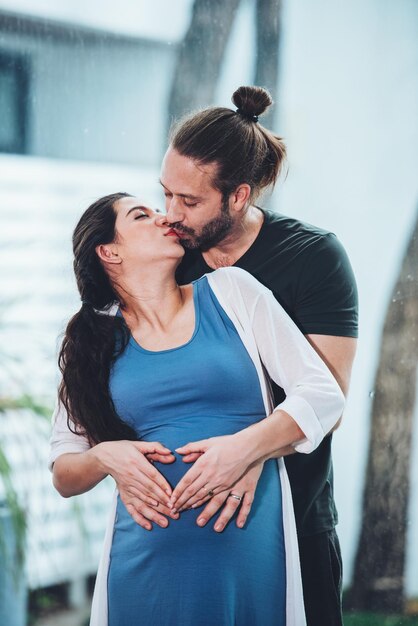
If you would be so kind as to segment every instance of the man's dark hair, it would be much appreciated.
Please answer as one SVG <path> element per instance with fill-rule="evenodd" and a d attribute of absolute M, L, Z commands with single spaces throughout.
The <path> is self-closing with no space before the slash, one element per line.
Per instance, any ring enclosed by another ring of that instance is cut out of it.
<path fill-rule="evenodd" d="M 261 87 L 249 86 L 241 86 L 233 94 L 232 101 L 238 110 L 219 107 L 211 107 L 192 114 L 182 119 L 174 125 L 170 133 L 170 144 L 180 155 L 188 157 L 200 164 L 218 164 L 213 184 L 222 194 L 224 198 L 228 196 L 243 182 L 251 186 L 250 202 L 254 201 L 264 189 L 275 184 L 286 158 L 286 149 L 282 139 L 258 123 L 258 118 L 273 102 L 269 92 Z"/>

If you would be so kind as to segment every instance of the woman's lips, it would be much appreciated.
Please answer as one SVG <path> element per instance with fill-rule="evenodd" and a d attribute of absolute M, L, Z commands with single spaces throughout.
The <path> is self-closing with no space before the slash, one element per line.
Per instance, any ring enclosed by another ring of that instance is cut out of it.
<path fill-rule="evenodd" d="M 179 238 L 179 234 L 173 229 L 170 229 L 166 234 L 166 236 L 173 236 Z"/>

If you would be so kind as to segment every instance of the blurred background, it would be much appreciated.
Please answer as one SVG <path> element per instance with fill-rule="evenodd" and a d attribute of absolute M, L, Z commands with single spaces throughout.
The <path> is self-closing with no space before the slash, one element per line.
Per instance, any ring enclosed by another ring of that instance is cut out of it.
<path fill-rule="evenodd" d="M 232 93 L 240 84 L 259 84 L 270 89 L 276 104 L 264 123 L 285 137 L 289 153 L 289 175 L 263 203 L 271 208 L 335 232 L 348 251 L 358 282 L 360 301 L 360 339 L 345 418 L 334 438 L 335 491 L 340 520 L 338 527 L 344 559 L 346 624 L 390 626 L 418 623 L 418 445 L 416 396 L 418 349 L 418 3 L 414 0 L 316 0 L 152 0 L 120 1 L 100 0 L 0 0 L 0 463 L 0 625 L 79 626 L 87 620 L 89 596 L 98 561 L 112 486 L 105 482 L 87 495 L 66 501 L 53 491 L 47 461 L 50 420 L 58 380 L 56 353 L 66 320 L 79 306 L 71 265 L 71 232 L 80 214 L 95 198 L 114 191 L 128 191 L 163 209 L 163 199 L 157 180 L 171 120 L 187 111 L 213 104 L 229 107 Z"/>

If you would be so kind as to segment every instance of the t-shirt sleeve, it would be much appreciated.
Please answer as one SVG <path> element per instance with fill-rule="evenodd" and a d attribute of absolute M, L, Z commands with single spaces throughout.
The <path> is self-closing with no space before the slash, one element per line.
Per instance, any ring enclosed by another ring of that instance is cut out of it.
<path fill-rule="evenodd" d="M 295 320 L 304 334 L 319 334 L 352 337 L 358 337 L 358 295 L 355 277 L 347 254 L 343 246 L 334 234 L 330 233 L 320 237 L 317 242 L 311 245 L 311 251 L 305 260 L 298 279 L 296 295 L 296 300 L 293 311 Z"/>

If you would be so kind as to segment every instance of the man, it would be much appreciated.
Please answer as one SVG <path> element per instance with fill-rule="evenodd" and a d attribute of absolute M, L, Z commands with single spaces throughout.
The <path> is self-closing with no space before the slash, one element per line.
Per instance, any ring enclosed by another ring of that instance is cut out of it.
<path fill-rule="evenodd" d="M 186 253 L 178 271 L 178 282 L 185 284 L 220 267 L 235 265 L 249 272 L 270 289 L 330 368 L 344 393 L 347 394 L 356 347 L 357 325 L 357 292 L 354 278 L 347 255 L 334 234 L 296 220 L 261 209 L 255 203 L 256 198 L 266 187 L 275 183 L 285 158 L 285 149 L 281 139 L 260 125 L 257 118 L 272 101 L 267 91 L 253 87 L 242 87 L 232 96 L 237 109 L 211 108 L 192 115 L 175 128 L 161 170 L 161 181 L 166 198 L 167 220 L 182 240 Z M 283 450 L 292 490 L 299 543 L 305 604 L 308 626 L 339 626 L 342 622 L 341 606 L 342 572 L 341 556 L 335 528 L 338 519 L 334 502 L 330 434 L 314 452 L 308 455 L 295 454 L 292 445 Z M 198 523 L 203 526 L 220 510 L 214 529 L 221 532 L 238 508 L 237 524 L 242 527 L 249 515 L 259 473 L 256 467 L 234 485 L 234 493 L 242 493 L 242 503 L 224 493 L 211 498 L 199 517 Z M 284 399 L 284 391 L 276 387 L 274 391 L 275 406 Z M 290 419 L 282 426 L 291 434 L 293 426 Z"/>

